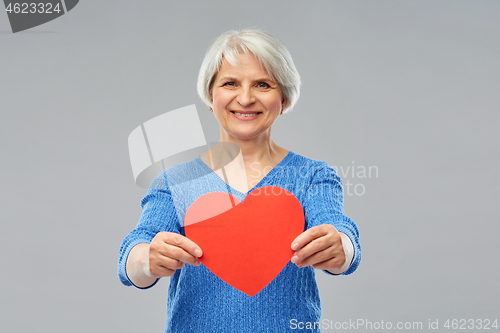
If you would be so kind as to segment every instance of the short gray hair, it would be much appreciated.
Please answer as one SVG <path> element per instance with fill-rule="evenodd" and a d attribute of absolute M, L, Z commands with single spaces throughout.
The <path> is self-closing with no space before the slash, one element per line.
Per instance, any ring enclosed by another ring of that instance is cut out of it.
<path fill-rule="evenodd" d="M 285 104 L 284 113 L 292 109 L 299 97 L 300 93 L 300 76 L 296 69 L 290 54 L 284 45 L 274 37 L 262 31 L 253 29 L 246 29 L 241 31 L 237 31 L 231 30 L 224 33 L 215 40 L 208 50 L 202 63 L 198 77 L 197 88 L 198 93 L 202 100 L 209 106 L 212 104 L 211 90 L 216 76 L 222 63 L 223 57 L 233 66 L 238 66 L 237 55 L 241 52 L 247 54 L 252 53 L 262 64 L 270 76 L 272 80 L 279 84 Z"/>

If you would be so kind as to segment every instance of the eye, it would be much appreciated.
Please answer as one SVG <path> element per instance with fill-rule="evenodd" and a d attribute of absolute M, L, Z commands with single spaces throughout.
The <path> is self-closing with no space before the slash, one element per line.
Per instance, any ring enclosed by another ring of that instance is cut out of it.
<path fill-rule="evenodd" d="M 259 84 L 258 82 L 258 87 L 261 88 L 268 88 L 271 86 L 265 82 L 260 82 Z"/>
<path fill-rule="evenodd" d="M 223 86 L 229 86 L 234 87 L 235 85 L 235 83 L 231 81 L 224 83 Z"/>

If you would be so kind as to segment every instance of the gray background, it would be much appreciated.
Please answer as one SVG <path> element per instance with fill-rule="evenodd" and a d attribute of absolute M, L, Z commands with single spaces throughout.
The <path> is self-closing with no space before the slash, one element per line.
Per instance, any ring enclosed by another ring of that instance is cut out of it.
<path fill-rule="evenodd" d="M 1 202 L 0 217 L 0 332 L 163 332 L 165 322 L 168 278 L 146 291 L 120 285 L 116 271 L 118 251 L 122 239 L 135 226 L 141 213 L 140 202 L 146 190 L 134 185 L 126 141 L 130 132 L 142 123 L 165 112 L 196 102 L 208 139 L 218 140 L 217 124 L 198 97 L 194 86 L 203 54 L 212 40 L 225 30 L 257 26 L 274 35 L 288 47 L 303 80 L 302 96 L 293 112 L 279 119 L 272 129 L 275 142 L 297 153 L 344 168 L 376 166 L 379 173 L 368 178 L 340 174 L 345 182 L 364 185 L 364 195 L 345 195 L 345 210 L 360 227 L 363 256 L 360 268 L 349 277 L 332 277 L 318 271 L 324 318 L 338 322 L 361 319 L 377 322 L 421 321 L 427 328 L 428 320 L 465 319 L 500 319 L 499 256 L 499 147 L 500 1 L 251 1 L 166 1 L 135 2 L 113 1 L 81 1 L 70 13 L 34 29 L 12 35 L 6 13 L 0 13 Z"/>

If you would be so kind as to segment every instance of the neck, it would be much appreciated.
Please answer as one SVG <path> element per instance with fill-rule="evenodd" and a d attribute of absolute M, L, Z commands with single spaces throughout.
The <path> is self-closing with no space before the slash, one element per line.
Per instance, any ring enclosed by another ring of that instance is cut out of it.
<path fill-rule="evenodd" d="M 247 166 L 257 162 L 265 164 L 273 163 L 274 160 L 278 159 L 280 160 L 287 151 L 283 148 L 274 143 L 271 139 L 271 129 L 268 129 L 266 132 L 255 138 L 243 139 L 234 137 L 225 132 L 221 126 L 220 142 L 230 142 L 236 144 L 241 150 L 244 162 Z"/>

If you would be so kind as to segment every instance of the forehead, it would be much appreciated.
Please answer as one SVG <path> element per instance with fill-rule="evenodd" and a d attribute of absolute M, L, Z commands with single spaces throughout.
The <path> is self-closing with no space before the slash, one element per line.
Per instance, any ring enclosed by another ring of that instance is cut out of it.
<path fill-rule="evenodd" d="M 270 77 L 265 68 L 263 64 L 252 54 L 239 53 L 235 57 L 236 63 L 232 64 L 229 60 L 223 57 L 221 66 L 217 74 L 217 78 L 223 75 L 236 75 L 251 76 L 255 75 L 263 77 Z"/>

